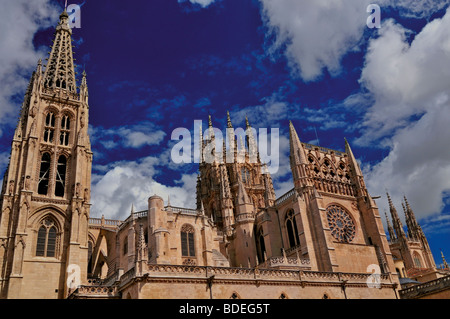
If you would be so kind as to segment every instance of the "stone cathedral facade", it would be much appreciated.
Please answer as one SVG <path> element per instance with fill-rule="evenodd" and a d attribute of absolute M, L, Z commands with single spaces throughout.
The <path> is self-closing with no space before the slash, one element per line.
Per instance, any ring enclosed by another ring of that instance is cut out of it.
<path fill-rule="evenodd" d="M 280 198 L 276 197 L 271 177 L 265 165 L 260 160 L 250 124 L 246 120 L 247 138 L 239 144 L 232 135 L 232 144 L 219 149 L 212 148 L 213 162 L 202 159 L 199 168 L 196 197 L 192 196 L 196 209 L 174 207 L 159 196 L 150 194 L 147 210 L 136 212 L 132 209 L 129 217 L 123 221 L 90 217 L 90 179 L 93 156 L 87 130 L 89 118 L 88 91 L 85 72 L 78 87 L 75 76 L 68 14 L 64 11 L 56 28 L 55 37 L 45 70 L 40 60 L 30 80 L 12 143 L 10 163 L 4 176 L 0 200 L 0 298 L 320 298 L 398 298 L 399 278 L 403 276 L 399 262 L 406 268 L 435 268 L 434 262 L 424 235 L 414 218 L 408 218 L 409 236 L 405 234 L 397 216 L 391 208 L 395 231 L 389 227 L 390 243 L 385 233 L 376 203 L 367 190 L 361 170 L 347 141 L 343 152 L 302 143 L 292 123 L 290 123 L 290 162 L 294 187 Z M 207 137 L 214 140 L 211 117 Z M 232 133 L 233 125 L 228 114 L 227 131 Z M 205 154 L 206 144 L 201 142 L 201 154 Z M 408 203 L 408 215 L 413 216 Z"/>

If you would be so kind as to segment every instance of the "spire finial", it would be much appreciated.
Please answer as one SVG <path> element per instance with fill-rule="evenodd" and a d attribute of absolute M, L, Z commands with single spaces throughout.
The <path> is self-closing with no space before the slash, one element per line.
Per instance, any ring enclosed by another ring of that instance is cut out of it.
<path fill-rule="evenodd" d="M 212 124 L 212 119 L 210 114 L 209 117 L 209 127 L 210 127 L 214 126 Z"/>
<path fill-rule="evenodd" d="M 441 256 L 443 261 L 443 265 L 446 270 L 447 268 L 448 270 L 449 266 L 446 260 L 443 252 L 441 248 Z"/>
<path fill-rule="evenodd" d="M 245 117 L 246 125 L 246 129 L 251 128 L 249 121 L 247 116 Z"/>
<path fill-rule="evenodd" d="M 390 207 L 393 206 L 393 203 L 391 198 L 390 195 L 386 189 L 386 193 L 388 200 L 388 202 Z"/>
<path fill-rule="evenodd" d="M 230 114 L 228 110 L 227 112 L 227 128 L 233 128 L 231 121 Z"/>
<path fill-rule="evenodd" d="M 60 20 L 63 16 L 64 17 L 68 18 L 69 16 L 67 12 L 67 0 L 66 0 L 64 9 L 60 16 Z"/>

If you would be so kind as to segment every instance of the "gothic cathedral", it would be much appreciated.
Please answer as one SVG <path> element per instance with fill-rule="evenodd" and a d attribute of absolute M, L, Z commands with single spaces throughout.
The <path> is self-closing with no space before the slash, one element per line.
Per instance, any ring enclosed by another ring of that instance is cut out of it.
<path fill-rule="evenodd" d="M 148 209 L 136 213 L 133 208 L 125 221 L 90 217 L 91 170 L 93 157 L 88 132 L 89 111 L 86 75 L 84 71 L 79 86 L 76 80 L 68 15 L 64 10 L 56 28 L 53 44 L 45 69 L 40 60 L 29 83 L 12 143 L 10 161 L 3 180 L 0 201 L 0 298 L 101 298 L 106 299 L 129 298 L 262 298 L 398 298 L 401 280 L 410 269 L 435 269 L 434 261 L 426 239 L 406 199 L 404 205 L 408 234 L 404 230 L 394 206 L 389 198 L 394 226 L 388 221 L 389 242 L 385 233 L 376 203 L 367 190 L 361 169 L 347 140 L 343 152 L 301 142 L 294 125 L 289 124 L 290 158 L 293 186 L 286 194 L 276 197 L 271 176 L 265 164 L 261 162 L 256 141 L 250 122 L 246 119 L 245 139 L 237 139 L 229 113 L 226 125 L 229 143 L 217 148 L 211 116 L 205 138 L 201 134 L 199 171 L 196 197 L 191 199 L 196 209 L 175 207 L 156 194 L 148 198 Z"/>

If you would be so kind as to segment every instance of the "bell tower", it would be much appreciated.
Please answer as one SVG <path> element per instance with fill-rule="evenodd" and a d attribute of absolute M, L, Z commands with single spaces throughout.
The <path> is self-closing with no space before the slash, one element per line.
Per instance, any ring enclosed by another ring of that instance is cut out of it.
<path fill-rule="evenodd" d="M 85 71 L 80 84 L 77 88 L 71 38 L 72 31 L 69 25 L 69 14 L 64 10 L 55 31 L 53 43 L 45 70 L 40 59 L 27 89 L 12 143 L 10 161 L 4 177 L 0 200 L 0 298 L 63 298 L 67 296 L 71 286 L 67 281 L 84 282 L 87 276 L 88 244 L 87 240 L 90 205 L 90 192 L 92 155 L 88 132 L 88 91 Z M 67 273 L 69 265 L 73 272 Z"/>

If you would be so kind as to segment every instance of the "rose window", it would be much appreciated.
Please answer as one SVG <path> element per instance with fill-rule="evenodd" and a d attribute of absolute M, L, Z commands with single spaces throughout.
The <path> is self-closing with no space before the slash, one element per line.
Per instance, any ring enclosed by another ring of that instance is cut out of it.
<path fill-rule="evenodd" d="M 355 235 L 355 225 L 352 219 L 348 213 L 344 209 L 339 206 L 332 205 L 327 208 L 327 218 L 329 226 L 330 227 L 332 236 L 338 241 L 344 243 L 349 243 L 354 239 Z"/>

